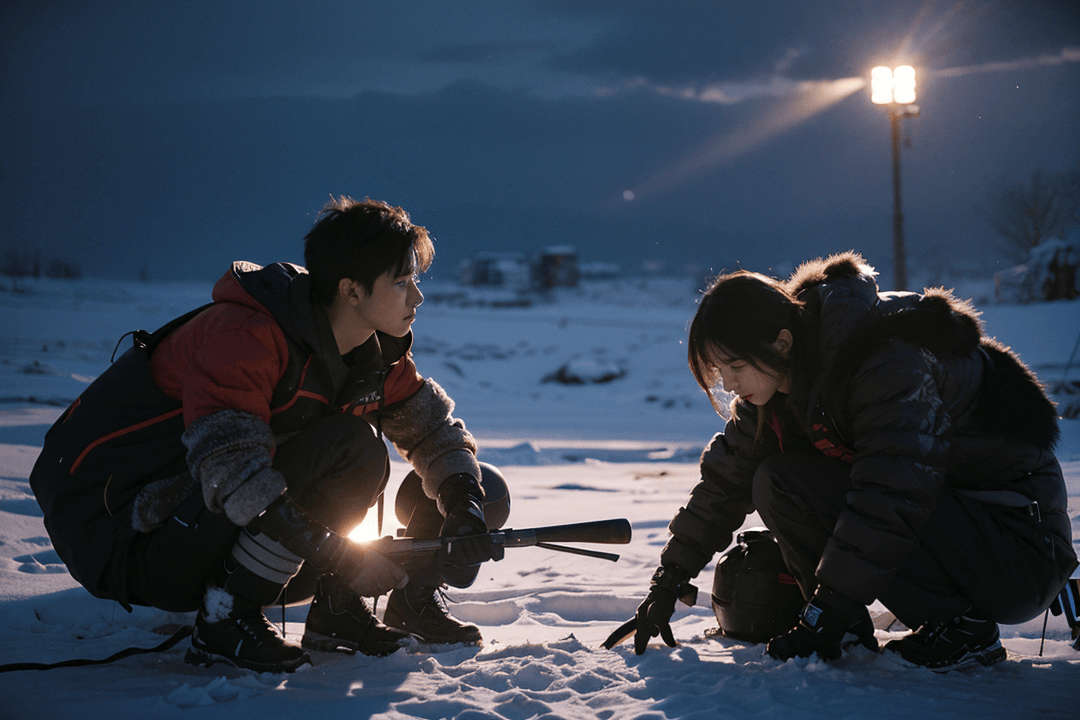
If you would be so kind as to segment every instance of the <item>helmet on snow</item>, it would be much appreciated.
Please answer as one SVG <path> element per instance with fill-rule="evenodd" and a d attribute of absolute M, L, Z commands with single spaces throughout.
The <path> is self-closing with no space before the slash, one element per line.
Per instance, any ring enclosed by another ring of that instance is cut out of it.
<path fill-rule="evenodd" d="M 500 528 L 507 522 L 510 512 L 510 496 L 506 481 L 499 469 L 488 463 L 480 462 L 481 474 L 480 482 L 485 494 L 484 507 L 484 518 L 490 531 Z M 426 500 L 420 476 L 413 470 L 405 477 L 395 499 L 395 514 L 402 525 L 407 525 L 418 503 Z"/>
<path fill-rule="evenodd" d="M 752 528 L 739 533 L 736 544 L 722 555 L 716 565 L 712 595 L 712 604 L 721 635 L 754 643 L 765 642 L 791 629 L 797 623 L 805 601 L 797 584 L 785 565 L 779 547 L 770 531 L 764 528 Z"/>

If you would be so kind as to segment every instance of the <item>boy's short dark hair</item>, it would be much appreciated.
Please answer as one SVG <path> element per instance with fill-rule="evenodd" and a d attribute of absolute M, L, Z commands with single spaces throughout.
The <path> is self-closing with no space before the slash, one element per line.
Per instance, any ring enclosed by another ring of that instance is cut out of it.
<path fill-rule="evenodd" d="M 368 199 L 357 201 L 344 195 L 327 203 L 320 211 L 314 226 L 305 237 L 304 252 L 305 264 L 311 278 L 313 297 L 324 307 L 333 303 L 341 278 L 349 278 L 358 282 L 370 293 L 377 278 L 390 270 L 394 276 L 427 271 L 434 256 L 433 244 L 425 228 L 412 223 L 407 212 L 384 202 Z"/>

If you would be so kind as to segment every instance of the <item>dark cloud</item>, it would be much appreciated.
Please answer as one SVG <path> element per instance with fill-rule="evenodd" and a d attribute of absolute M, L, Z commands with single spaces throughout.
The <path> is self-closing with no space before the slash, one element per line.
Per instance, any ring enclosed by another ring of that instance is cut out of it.
<path fill-rule="evenodd" d="M 211 277 L 230 259 L 299 261 L 300 238 L 330 193 L 377 197 L 404 206 L 438 238 L 438 273 L 474 251 L 574 243 L 586 259 L 721 267 L 790 265 L 809 255 L 859 248 L 887 272 L 891 225 L 888 120 L 859 86 L 869 66 L 912 50 L 927 73 L 920 78 L 921 116 L 903 123 L 912 145 L 903 152 L 906 219 L 912 258 L 983 259 L 970 251 L 988 236 L 977 205 L 989 187 L 1037 169 L 1080 168 L 1080 56 L 1064 61 L 1063 49 L 1079 46 L 1080 24 L 1069 24 L 1078 2 L 735 2 L 670 3 L 578 0 L 564 3 L 327 2 L 145 3 L 15 3 L 0 27 L 0 216 L 4 241 L 73 257 L 91 274 Z"/>
<path fill-rule="evenodd" d="M 553 0 L 517 3 L 416 1 L 405 3 L 323 1 L 145 3 L 108 1 L 92 3 L 62 1 L 9 3 L 0 26 L 0 91 L 39 102 L 116 102 L 216 95 L 348 94 L 374 88 L 420 93 L 467 77 L 508 86 L 555 88 L 554 74 L 582 76 L 599 85 L 629 81 L 698 86 L 712 83 L 757 81 L 779 76 L 797 80 L 863 77 L 871 65 L 904 60 L 932 70 L 1028 58 L 1080 46 L 1080 4 L 1074 0 L 894 0 L 883 4 L 858 0 L 759 0 L 755 2 L 644 2 L 636 0 Z"/>
<path fill-rule="evenodd" d="M 320 94 L 325 86 L 350 87 L 354 93 L 377 86 L 401 66 L 401 92 L 431 89 L 416 82 L 416 76 L 443 62 L 472 62 L 497 52 L 503 57 L 488 57 L 490 62 L 544 43 L 526 38 L 487 40 L 487 36 L 502 37 L 504 32 L 487 33 L 485 28 L 519 27 L 526 20 L 488 11 L 499 3 L 476 4 L 474 9 L 436 0 L 416 0 L 406 3 L 380 3 L 326 0 L 264 2 L 252 0 L 152 3 L 104 1 L 93 3 L 74 2 L 24 3 L 5 9 L 0 38 L 4 71 L 0 83 L 5 95 L 38 99 L 43 102 L 81 104 L 249 95 Z"/>
<path fill-rule="evenodd" d="M 533 40 L 505 41 L 495 40 L 491 41 L 448 45 L 444 45 L 421 52 L 418 58 L 424 63 L 458 63 L 484 65 L 518 57 L 527 53 L 545 53 L 553 50 L 553 43 Z"/>
<path fill-rule="evenodd" d="M 845 0 L 682 3 L 624 2 L 617 0 L 553 0 L 549 5 L 560 12 L 605 19 L 609 27 L 587 47 L 551 59 L 550 66 L 558 70 L 645 78 L 658 83 L 701 83 L 744 80 L 782 74 L 798 79 L 863 76 L 872 65 L 900 60 L 935 68 L 1010 60 L 1046 53 L 1057 54 L 1064 47 L 1080 44 L 1080 4 L 1072 0 L 1000 0 L 929 2 L 922 0 L 895 0 L 885 3 Z"/>

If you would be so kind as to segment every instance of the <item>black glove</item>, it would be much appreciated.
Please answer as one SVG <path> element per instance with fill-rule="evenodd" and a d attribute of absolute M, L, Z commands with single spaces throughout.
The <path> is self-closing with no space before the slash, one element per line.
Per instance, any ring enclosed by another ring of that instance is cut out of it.
<path fill-rule="evenodd" d="M 820 587 L 802 611 L 797 625 L 786 633 L 772 639 L 767 646 L 769 656 L 785 661 L 797 657 L 808 657 L 816 652 L 823 661 L 837 660 L 842 655 L 841 642 L 848 630 L 856 625 L 866 611 L 865 606 L 838 593 Z"/>
<path fill-rule="evenodd" d="M 674 613 L 676 600 L 686 595 L 691 574 L 685 570 L 676 566 L 659 566 L 652 578 L 649 593 L 637 609 L 635 617 L 636 629 L 634 636 L 635 653 L 639 655 L 644 653 L 651 638 L 659 635 L 669 647 L 675 647 L 676 643 L 670 625 L 670 619 Z"/>
<path fill-rule="evenodd" d="M 376 597 L 396 588 L 403 588 L 408 580 L 407 572 L 381 554 L 351 541 L 312 519 L 285 494 L 271 504 L 246 527 L 254 533 L 263 533 L 303 559 L 321 573 L 332 573 L 360 596 Z"/>
<path fill-rule="evenodd" d="M 488 560 L 501 560 L 504 556 L 504 547 L 493 541 L 488 531 L 483 512 L 483 490 L 478 480 L 471 475 L 463 473 L 448 477 L 438 488 L 438 505 L 445 518 L 439 536 L 455 539 L 444 544 L 436 554 L 435 563 L 436 570 L 447 584 L 457 587 L 467 587 L 474 582 L 481 564 Z"/>

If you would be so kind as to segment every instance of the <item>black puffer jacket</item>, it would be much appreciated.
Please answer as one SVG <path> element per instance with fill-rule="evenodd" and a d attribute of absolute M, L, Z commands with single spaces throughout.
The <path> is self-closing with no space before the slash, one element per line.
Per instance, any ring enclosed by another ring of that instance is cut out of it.
<path fill-rule="evenodd" d="M 921 531 L 944 491 L 1009 491 L 1038 502 L 1046 527 L 1063 542 L 1054 543 L 1071 554 L 1071 531 L 1061 470 L 1052 452 L 1058 434 L 1056 411 L 1032 373 L 1008 350 L 984 335 L 974 310 L 942 291 L 879 294 L 873 271 L 857 254 L 847 254 L 801 266 L 787 286 L 808 306 L 813 347 L 804 349 L 796 364 L 810 370 L 793 378 L 791 396 L 778 414 L 784 451 L 819 452 L 851 462 L 852 489 L 817 570 L 818 582 L 867 605 L 879 596 L 896 568 L 918 544 Z M 781 440 L 768 422 L 759 434 L 758 407 L 740 402 L 722 434 L 717 435 L 702 456 L 702 478 L 669 526 L 673 536 L 661 555 L 662 564 L 678 565 L 695 574 L 731 543 L 731 535 L 753 510 L 751 480 L 762 459 L 781 451 Z M 772 416 L 773 403 L 760 410 Z"/>

